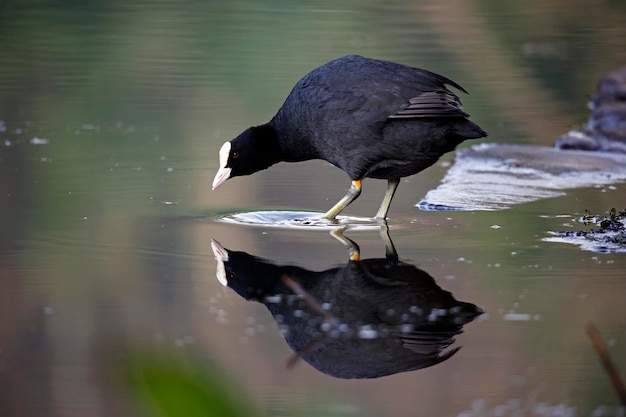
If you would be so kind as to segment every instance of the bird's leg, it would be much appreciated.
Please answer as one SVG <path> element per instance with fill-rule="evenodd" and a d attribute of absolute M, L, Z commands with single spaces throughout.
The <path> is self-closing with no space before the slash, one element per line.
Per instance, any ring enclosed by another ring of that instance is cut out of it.
<path fill-rule="evenodd" d="M 353 180 L 349 189 L 345 196 L 340 200 L 330 209 L 325 213 L 323 217 L 327 219 L 335 219 L 338 214 L 342 211 L 352 202 L 360 195 L 362 187 L 362 180 Z"/>
<path fill-rule="evenodd" d="M 380 207 L 375 217 L 377 219 L 385 219 L 387 215 L 390 205 L 396 190 L 399 184 L 399 179 L 389 179 L 386 192 Z"/>
<path fill-rule="evenodd" d="M 381 220 L 380 223 L 381 227 L 380 234 L 383 241 L 385 245 L 385 255 L 387 260 L 394 261 L 398 261 L 398 255 L 395 247 L 390 237 L 388 224 L 385 220 Z"/>
<path fill-rule="evenodd" d="M 332 236 L 344 245 L 344 247 L 348 250 L 349 256 L 350 261 L 360 261 L 360 249 L 357 243 L 343 235 L 343 230 L 345 230 L 345 226 L 334 230 L 330 232 L 331 236 Z"/>

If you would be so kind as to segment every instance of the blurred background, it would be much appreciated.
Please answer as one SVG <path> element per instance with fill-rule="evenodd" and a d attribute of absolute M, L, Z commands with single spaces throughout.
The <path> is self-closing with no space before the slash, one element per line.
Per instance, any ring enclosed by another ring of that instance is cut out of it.
<path fill-rule="evenodd" d="M 514 143 L 550 146 L 559 135 L 587 121 L 587 103 L 602 75 L 626 63 L 626 2 L 605 0 L 569 1 L 341 1 L 17 1 L 0 1 L 0 409 L 1 417 L 162 415 L 151 396 L 142 358 L 149 357 L 214 383 L 251 408 L 248 415 L 279 416 L 589 416 L 625 415 L 583 329 L 588 321 L 596 322 L 622 372 L 626 367 L 624 255 L 585 252 L 573 246 L 541 241 L 549 231 L 583 226 L 571 220 L 586 209 L 596 213 L 626 206 L 624 183 L 571 191 L 562 197 L 530 203 L 499 212 L 421 212 L 413 205 L 440 182 L 453 159 L 453 153 L 425 172 L 403 180 L 390 211 L 390 232 L 402 259 L 424 270 L 458 299 L 479 305 L 487 312 L 456 338 L 461 350 L 453 358 L 435 367 L 372 380 L 342 380 L 328 376 L 301 362 L 292 370 L 284 365 L 292 353 L 264 305 L 246 301 L 217 282 L 210 239 L 218 239 L 226 248 L 317 271 L 347 263 L 347 252 L 325 231 L 284 230 L 219 223 L 214 219 L 223 213 L 270 208 L 325 211 L 349 186 L 346 174 L 320 161 L 278 165 L 253 176 L 233 179 L 213 193 L 210 189 L 220 145 L 248 127 L 269 121 L 298 79 L 312 69 L 336 57 L 352 53 L 395 61 L 440 72 L 470 91 L 461 98 L 467 113 L 490 134 L 483 142 Z M 384 181 L 366 180 L 362 196 L 350 208 L 351 214 L 373 215 L 383 195 Z M 384 246 L 376 231 L 351 234 L 361 246 L 363 258 L 384 257 Z M 180 387 L 174 378 L 164 386 Z"/>

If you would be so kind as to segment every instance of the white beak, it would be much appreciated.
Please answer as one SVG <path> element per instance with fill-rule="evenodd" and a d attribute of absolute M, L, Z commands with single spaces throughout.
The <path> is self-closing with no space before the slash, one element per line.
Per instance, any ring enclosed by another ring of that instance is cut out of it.
<path fill-rule="evenodd" d="M 228 283 L 226 275 L 225 266 L 225 262 L 228 262 L 228 258 L 229 259 L 227 250 L 218 242 L 215 240 L 211 239 L 211 247 L 213 251 L 217 264 L 216 276 L 218 280 L 223 286 L 227 286 Z"/>
<path fill-rule="evenodd" d="M 215 190 L 217 188 L 227 180 L 230 178 L 231 170 L 233 169 L 225 167 L 220 167 L 213 181 L 212 186 L 212 190 Z"/>
<path fill-rule="evenodd" d="M 232 169 L 226 167 L 230 155 L 231 147 L 231 142 L 225 142 L 222 146 L 219 151 L 219 165 L 220 167 L 213 181 L 212 186 L 212 190 L 216 189 L 228 179 L 230 178 L 231 173 Z"/>

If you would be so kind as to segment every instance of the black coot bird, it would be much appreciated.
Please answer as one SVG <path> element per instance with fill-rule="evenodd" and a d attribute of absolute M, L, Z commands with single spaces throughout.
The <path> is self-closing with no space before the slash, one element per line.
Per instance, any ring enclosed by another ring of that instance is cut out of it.
<path fill-rule="evenodd" d="M 213 182 L 213 190 L 232 177 L 252 174 L 281 161 L 294 162 L 315 159 L 323 159 L 344 170 L 352 181 L 351 187 L 343 198 L 324 214 L 324 218 L 333 219 L 360 195 L 363 178 L 387 179 L 388 187 L 376 218 L 385 219 L 400 178 L 415 174 L 434 164 L 443 154 L 452 150 L 464 140 L 484 137 L 488 134 L 468 118 L 468 114 L 463 111 L 458 97 L 445 87 L 449 85 L 466 92 L 461 86 L 446 77 L 426 70 L 392 62 L 351 55 L 334 60 L 311 71 L 298 82 L 272 120 L 265 124 L 247 129 L 236 138 L 224 144 L 219 151 L 219 169 Z"/>

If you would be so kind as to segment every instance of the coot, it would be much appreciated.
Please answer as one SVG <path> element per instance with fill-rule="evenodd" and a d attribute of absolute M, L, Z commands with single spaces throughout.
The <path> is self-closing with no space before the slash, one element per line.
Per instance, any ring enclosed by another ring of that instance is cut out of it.
<path fill-rule="evenodd" d="M 247 129 L 236 138 L 224 144 L 219 151 L 219 168 L 212 185 L 214 190 L 231 177 L 252 174 L 281 161 L 294 162 L 315 159 L 323 159 L 344 170 L 352 182 L 347 194 L 325 213 L 324 218 L 333 219 L 360 195 L 363 178 L 387 179 L 388 188 L 375 218 L 385 219 L 400 178 L 415 174 L 434 164 L 443 154 L 452 150 L 464 140 L 484 137 L 488 134 L 468 118 L 468 114 L 463 111 L 458 97 L 446 88 L 448 84 L 466 93 L 460 85 L 443 76 L 426 70 L 388 61 L 349 55 L 329 62 L 313 70 L 298 81 L 277 113 L 268 123 Z"/>

